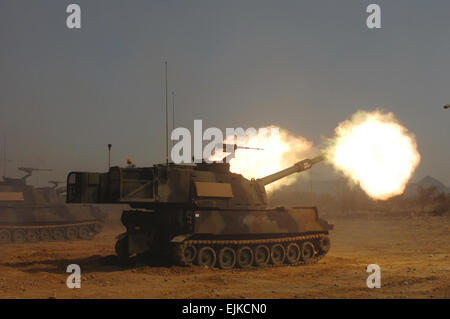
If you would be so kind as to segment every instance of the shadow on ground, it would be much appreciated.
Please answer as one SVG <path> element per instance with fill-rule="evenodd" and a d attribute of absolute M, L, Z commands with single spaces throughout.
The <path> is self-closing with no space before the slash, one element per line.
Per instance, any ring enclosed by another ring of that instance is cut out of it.
<path fill-rule="evenodd" d="M 173 266 L 173 264 L 166 256 L 153 256 L 151 257 L 146 255 L 133 257 L 128 263 L 120 263 L 116 255 L 110 255 L 104 256 L 98 255 L 94 255 L 86 258 L 62 259 L 44 260 L 37 262 L 34 261 L 24 262 L 4 263 L 0 266 L 11 267 L 29 273 L 34 273 L 45 272 L 58 274 L 65 273 L 68 265 L 72 264 L 76 264 L 80 266 L 84 273 L 109 272 L 122 271 L 126 269 L 144 267 L 162 267 L 169 268 Z"/>

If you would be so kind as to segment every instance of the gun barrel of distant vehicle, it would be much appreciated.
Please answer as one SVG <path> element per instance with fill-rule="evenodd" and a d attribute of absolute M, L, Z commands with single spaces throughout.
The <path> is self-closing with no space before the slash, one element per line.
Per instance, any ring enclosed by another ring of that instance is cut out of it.
<path fill-rule="evenodd" d="M 37 168 L 23 167 L 19 167 L 18 170 L 25 171 L 25 172 L 40 171 L 52 171 L 52 169 L 47 169 Z"/>
<path fill-rule="evenodd" d="M 323 154 L 318 156 L 311 159 L 306 159 L 298 162 L 290 167 L 259 179 L 256 179 L 258 183 L 264 186 L 272 183 L 282 178 L 286 177 L 295 173 L 298 173 L 310 169 L 314 165 L 320 162 L 326 160 Z"/>

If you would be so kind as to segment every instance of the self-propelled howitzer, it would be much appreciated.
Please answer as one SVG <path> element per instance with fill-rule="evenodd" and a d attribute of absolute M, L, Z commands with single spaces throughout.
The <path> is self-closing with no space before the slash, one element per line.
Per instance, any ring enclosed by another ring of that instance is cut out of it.
<path fill-rule="evenodd" d="M 172 164 L 141 168 L 129 167 L 111 167 L 108 173 L 95 173 L 73 172 L 68 175 L 67 188 L 67 201 L 73 203 L 113 203 L 128 204 L 134 209 L 123 211 L 122 222 L 128 231 L 118 237 L 116 251 L 121 261 L 126 261 L 132 255 L 146 253 L 162 253 L 169 254 L 177 264 L 193 264 L 224 268 L 262 266 L 271 263 L 277 265 L 310 263 L 316 261 L 325 255 L 330 247 L 328 233 L 333 227 L 319 217 L 315 207 L 269 208 L 265 186 L 287 176 L 309 169 L 315 164 L 323 160 L 322 155 L 318 157 L 301 161 L 286 169 L 259 179 L 247 179 L 241 175 L 230 172 L 228 163 L 201 163 L 193 165 L 180 165 Z"/>
<path fill-rule="evenodd" d="M 3 177 L 0 181 L 0 244 L 19 243 L 33 243 L 41 241 L 59 241 L 88 240 L 101 231 L 106 215 L 100 208 L 92 205 L 66 205 L 63 188 L 57 188 L 58 182 L 52 181 L 53 187 L 37 187 L 27 184 L 27 180 L 34 171 L 50 171 L 46 169 L 39 169 L 19 166 L 19 170 L 27 174 L 20 178 Z"/>

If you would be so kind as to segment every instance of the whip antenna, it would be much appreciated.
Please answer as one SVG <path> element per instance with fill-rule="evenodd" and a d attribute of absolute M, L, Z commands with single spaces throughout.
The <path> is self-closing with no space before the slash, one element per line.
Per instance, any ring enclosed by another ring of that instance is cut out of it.
<path fill-rule="evenodd" d="M 172 128 L 174 131 L 175 127 L 175 93 L 176 92 L 172 91 Z M 173 139 L 172 144 L 173 147 L 175 142 L 175 141 Z"/>
<path fill-rule="evenodd" d="M 165 61 L 165 97 L 166 115 L 166 165 L 168 165 L 168 157 L 169 159 L 168 152 L 168 110 L 168 80 L 167 65 L 167 61 Z"/>

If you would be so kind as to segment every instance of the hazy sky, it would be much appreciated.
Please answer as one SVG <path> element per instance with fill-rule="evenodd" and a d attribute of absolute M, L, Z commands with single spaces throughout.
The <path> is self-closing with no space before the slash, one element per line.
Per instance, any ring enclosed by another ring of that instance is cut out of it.
<path fill-rule="evenodd" d="M 204 119 L 204 126 L 229 127 L 257 127 L 275 124 L 320 144 L 324 137 L 330 137 L 338 123 L 348 118 L 358 109 L 370 110 L 378 107 L 394 112 L 400 122 L 416 135 L 422 160 L 414 179 L 430 174 L 450 186 L 450 111 L 441 107 L 450 101 L 450 1 L 317 1 L 249 1 L 245 0 L 233 1 L 169 1 L 34 1 L 0 0 L 0 131 L 7 139 L 8 157 L 14 161 L 8 164 L 8 175 L 17 176 L 16 166 L 34 166 L 55 169 L 50 173 L 42 173 L 30 181 L 44 186 L 48 179 L 64 179 L 69 170 L 104 170 L 107 165 L 107 143 L 113 143 L 112 162 L 122 165 L 129 156 L 139 165 L 149 165 L 165 160 L 163 61 L 169 59 L 169 87 L 176 92 L 176 126 L 192 127 L 194 119 Z M 66 26 L 66 6 L 71 3 L 80 4 L 82 12 L 82 30 L 69 30 Z M 366 26 L 366 7 L 370 2 L 381 5 L 382 29 L 370 31 Z"/>

